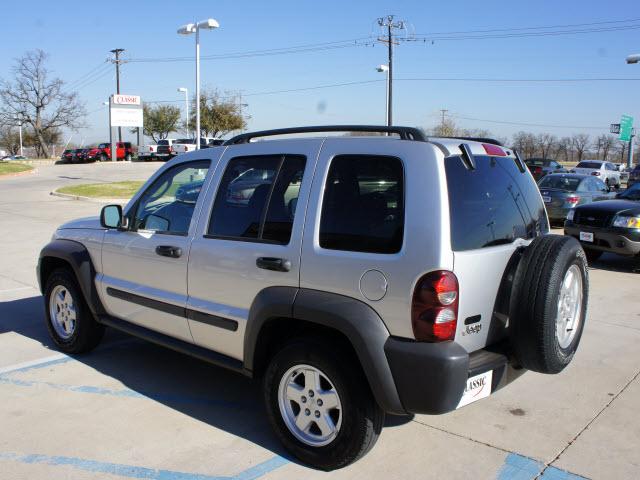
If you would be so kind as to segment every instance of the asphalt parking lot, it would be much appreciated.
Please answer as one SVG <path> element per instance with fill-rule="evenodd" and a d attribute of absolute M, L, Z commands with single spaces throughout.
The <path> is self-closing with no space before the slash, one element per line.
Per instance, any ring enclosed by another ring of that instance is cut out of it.
<path fill-rule="evenodd" d="M 49 192 L 65 184 L 146 179 L 160 163 L 99 164 L 43 166 L 34 174 L 0 180 L 0 230 L 3 234 L 0 277 L 0 479 L 72 479 L 135 478 L 172 480 L 341 478 L 384 479 L 390 478 L 567 479 L 640 479 L 640 417 L 637 410 L 640 403 L 640 274 L 633 273 L 630 261 L 607 253 L 591 267 L 589 313 L 581 345 L 574 362 L 560 375 L 550 376 L 529 373 L 491 397 L 445 416 L 390 417 L 375 449 L 357 464 L 329 474 L 311 470 L 289 459 L 270 431 L 258 385 L 243 377 L 110 330 L 99 348 L 90 354 L 72 357 L 57 353 L 48 337 L 35 274 L 38 253 L 59 224 L 74 218 L 99 214 L 100 204 L 49 196 Z"/>

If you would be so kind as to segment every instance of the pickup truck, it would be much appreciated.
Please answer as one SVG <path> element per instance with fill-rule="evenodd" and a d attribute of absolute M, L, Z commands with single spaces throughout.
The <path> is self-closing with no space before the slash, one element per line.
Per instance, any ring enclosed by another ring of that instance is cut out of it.
<path fill-rule="evenodd" d="M 141 161 L 147 161 L 152 160 L 157 152 L 158 146 L 151 144 L 149 145 L 141 145 L 138 149 L 138 159 Z"/>
<path fill-rule="evenodd" d="M 175 155 L 190 152 L 195 150 L 196 146 L 195 139 L 180 139 L 182 140 L 177 140 L 173 146 L 173 151 Z M 219 138 L 205 137 L 200 137 L 200 148 L 202 149 L 223 144 L 225 141 Z"/>

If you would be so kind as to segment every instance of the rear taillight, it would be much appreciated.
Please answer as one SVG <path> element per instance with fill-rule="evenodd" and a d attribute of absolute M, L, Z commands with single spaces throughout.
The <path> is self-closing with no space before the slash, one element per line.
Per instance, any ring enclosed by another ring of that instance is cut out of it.
<path fill-rule="evenodd" d="M 569 196 L 566 198 L 566 202 L 574 205 L 578 203 L 581 197 L 573 195 L 572 196 Z"/>
<path fill-rule="evenodd" d="M 411 312 L 413 333 L 417 341 L 437 342 L 454 340 L 457 324 L 459 290 L 457 278 L 452 272 L 441 270 L 428 273 L 419 279 L 413 294 Z"/>
<path fill-rule="evenodd" d="M 600 176 L 602 174 L 598 171 L 594 171 L 596 172 L 592 172 L 592 175 L 596 176 Z"/>
<path fill-rule="evenodd" d="M 169 150 L 168 148 L 169 153 L 172 153 L 173 151 L 173 150 L 172 146 L 169 146 Z"/>

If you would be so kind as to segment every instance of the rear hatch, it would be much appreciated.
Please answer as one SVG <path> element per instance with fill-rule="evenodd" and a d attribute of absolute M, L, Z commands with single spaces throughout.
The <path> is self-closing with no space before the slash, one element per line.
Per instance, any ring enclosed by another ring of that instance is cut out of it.
<path fill-rule="evenodd" d="M 548 222 L 544 206 L 535 182 L 528 170 L 521 171 L 513 155 L 500 157 L 474 155 L 475 169 L 467 168 L 459 155 L 445 158 L 445 168 L 448 189 L 451 229 L 451 244 L 454 255 L 454 270 L 459 282 L 459 307 L 457 329 L 455 340 L 469 352 L 481 349 L 500 340 L 505 336 L 508 322 L 508 287 L 509 269 L 513 264 L 514 253 L 519 246 L 526 245 L 531 239 L 548 231 Z"/>

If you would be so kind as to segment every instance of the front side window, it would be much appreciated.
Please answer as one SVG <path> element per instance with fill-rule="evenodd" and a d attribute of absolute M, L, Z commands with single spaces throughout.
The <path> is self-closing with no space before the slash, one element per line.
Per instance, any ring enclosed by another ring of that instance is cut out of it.
<path fill-rule="evenodd" d="M 298 197 L 307 157 L 299 155 L 266 155 L 264 156 L 240 157 L 230 159 L 220 183 L 212 211 L 207 235 L 216 238 L 226 238 L 240 240 L 250 240 L 287 245 L 290 240 Z"/>
<path fill-rule="evenodd" d="M 320 224 L 320 246 L 326 249 L 387 254 L 399 252 L 402 246 L 404 226 L 404 180 L 402 163 L 399 158 L 385 156 L 363 155 L 341 155 L 335 157 L 331 162 L 325 187 Z"/>
<path fill-rule="evenodd" d="M 178 165 L 167 170 L 156 179 L 140 198 L 135 209 L 132 224 L 132 230 L 149 230 L 166 234 L 187 235 L 195 206 L 203 185 L 210 163 L 209 161 L 198 161 Z"/>

